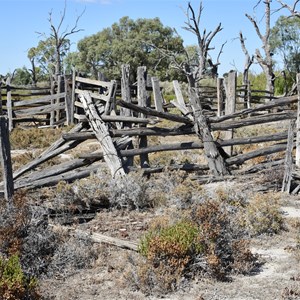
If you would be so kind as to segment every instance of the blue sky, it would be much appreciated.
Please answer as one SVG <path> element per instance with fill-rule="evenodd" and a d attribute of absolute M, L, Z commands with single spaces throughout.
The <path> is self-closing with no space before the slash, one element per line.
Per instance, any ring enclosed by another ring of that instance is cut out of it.
<path fill-rule="evenodd" d="M 188 1 L 176 0 L 67 0 L 67 11 L 63 28 L 72 27 L 78 15 L 85 11 L 79 21 L 78 26 L 82 31 L 69 37 L 73 43 L 72 51 L 76 51 L 76 44 L 78 40 L 102 30 L 103 28 L 110 27 L 114 22 L 118 22 L 121 17 L 128 16 L 133 19 L 159 17 L 163 24 L 176 29 L 183 39 L 186 45 L 196 44 L 196 39 L 194 35 L 181 28 L 186 20 L 185 12 Z M 40 38 L 37 32 L 49 34 L 48 12 L 52 11 L 54 25 L 57 24 L 64 7 L 64 0 L 0 0 L 1 15 L 0 19 L 1 33 L 0 56 L 0 74 L 5 74 L 23 66 L 29 67 L 27 56 L 28 49 L 37 45 Z M 250 21 L 245 17 L 245 13 L 252 15 L 256 14 L 258 21 L 262 18 L 264 8 L 262 4 L 253 12 L 253 8 L 258 0 L 203 0 L 204 10 L 202 16 L 202 27 L 213 31 L 221 21 L 223 29 L 217 36 L 212 45 L 217 49 L 211 53 L 213 57 L 217 55 L 222 44 L 227 41 L 220 59 L 221 63 L 219 70 L 221 74 L 232 69 L 243 70 L 244 56 L 237 38 L 241 29 L 246 38 L 246 45 L 251 55 L 256 48 L 260 48 L 261 44 Z M 192 0 L 191 3 L 196 12 L 200 2 Z M 277 20 L 279 13 L 272 15 L 272 24 Z M 260 68 L 254 66 L 254 71 L 259 72 Z M 286 4 L 294 2 L 286 0 Z M 276 5 L 276 0 L 271 3 Z"/>

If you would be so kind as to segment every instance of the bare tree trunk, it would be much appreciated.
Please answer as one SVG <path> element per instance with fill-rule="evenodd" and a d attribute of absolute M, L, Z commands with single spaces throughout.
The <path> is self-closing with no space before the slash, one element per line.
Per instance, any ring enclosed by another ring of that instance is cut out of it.
<path fill-rule="evenodd" d="M 275 77 L 273 71 L 273 66 L 272 57 L 269 40 L 270 34 L 270 21 L 271 11 L 270 7 L 272 0 L 264 0 L 265 8 L 265 12 L 264 16 L 265 20 L 265 32 L 263 36 L 257 22 L 254 18 L 247 14 L 246 16 L 250 21 L 253 25 L 255 29 L 258 36 L 262 42 L 262 47 L 264 51 L 264 57 L 261 53 L 259 49 L 256 49 L 255 54 L 255 58 L 259 64 L 263 71 L 266 77 L 266 90 L 271 93 L 269 94 L 270 100 L 274 93 L 274 83 Z M 259 1 L 257 5 L 261 2 Z"/>

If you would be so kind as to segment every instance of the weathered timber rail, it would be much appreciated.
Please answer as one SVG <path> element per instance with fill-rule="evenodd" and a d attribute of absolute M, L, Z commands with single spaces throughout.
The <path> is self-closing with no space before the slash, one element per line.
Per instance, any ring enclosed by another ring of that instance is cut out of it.
<path fill-rule="evenodd" d="M 299 119 L 299 112 L 295 111 L 295 107 L 299 107 L 299 95 L 277 98 L 269 96 L 270 102 L 256 104 L 257 95 L 251 100 L 252 91 L 236 87 L 236 74 L 231 74 L 224 82 L 226 88 L 215 87 L 202 88 L 188 98 L 184 98 L 178 82 L 173 81 L 176 98 L 171 101 L 172 106 L 165 104 L 157 78 L 151 78 L 152 88 L 146 86 L 146 68 L 139 67 L 137 86 L 132 87 L 129 82 L 129 66 L 122 67 L 121 95 L 117 95 L 118 85 L 116 81 L 107 82 L 89 79 L 74 75 L 63 92 L 29 100 L 13 100 L 12 111 L 16 122 L 16 117 L 31 118 L 26 115 L 50 114 L 49 126 L 56 126 L 60 124 L 78 124 L 68 133 L 63 134 L 61 138 L 35 159 L 13 173 L 14 189 L 54 185 L 61 180 L 71 181 L 85 177 L 103 167 L 102 159 L 110 170 L 113 177 L 125 178 L 128 172 L 142 168 L 145 174 L 177 169 L 189 172 L 196 172 L 198 176 L 205 178 L 209 173 L 214 174 L 216 178 L 227 177 L 230 173 L 235 174 L 238 167 L 240 173 L 251 173 L 285 164 L 283 157 L 289 140 L 289 149 L 299 148 L 299 142 L 295 143 L 294 136 L 288 135 L 288 123 Z M 179 163 L 174 162 L 170 165 L 152 165 L 150 154 L 169 150 L 171 156 L 176 151 L 195 151 L 206 158 L 207 164 L 200 165 L 193 162 Z M 96 139 L 101 147 L 100 151 L 82 154 L 76 159 L 43 169 L 35 170 L 49 159 L 76 147 L 89 139 Z M 255 136 L 235 136 L 235 130 L 252 126 L 268 126 L 271 122 L 278 128 L 272 134 Z M 235 150 L 238 145 L 254 145 L 258 148 L 239 153 Z M 169 137 L 168 142 L 152 144 L 150 136 Z M 244 162 L 262 156 L 257 165 L 243 168 Z M 285 178 L 297 178 L 295 168 L 286 168 L 291 174 L 285 174 Z M 140 156 L 141 166 L 134 165 L 133 156 Z M 289 191 L 297 192 L 298 184 L 295 188 L 288 182 Z M 221 91 L 227 90 L 227 94 L 223 95 Z M 207 109 L 208 103 L 214 109 Z M 293 164 L 293 160 L 289 159 L 289 164 Z M 277 153 L 283 154 L 272 158 Z M 7 94 L 5 101 L 10 100 Z M 263 102 L 266 96 L 261 96 Z M 223 132 L 230 132 L 229 136 Z M 7 109 L 8 119 L 10 113 Z M 51 117 L 52 112 L 56 113 Z"/>

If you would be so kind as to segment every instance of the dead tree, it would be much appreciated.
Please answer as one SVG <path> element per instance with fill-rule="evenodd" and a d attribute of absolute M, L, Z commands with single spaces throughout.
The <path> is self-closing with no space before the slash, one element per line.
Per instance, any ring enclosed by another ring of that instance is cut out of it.
<path fill-rule="evenodd" d="M 300 12 L 297 10 L 296 9 L 297 4 L 300 2 L 300 0 L 295 0 L 293 4 L 294 5 L 289 5 L 284 2 L 281 0 L 277 0 L 277 3 L 278 1 L 281 5 L 283 9 L 284 8 L 288 9 L 291 14 L 291 16 L 297 17 L 300 18 Z"/>
<path fill-rule="evenodd" d="M 54 57 L 53 57 L 55 73 L 55 81 L 58 82 L 58 76 L 62 74 L 62 54 L 66 45 L 69 44 L 68 37 L 83 30 L 84 29 L 78 29 L 78 23 L 80 19 L 84 12 L 84 11 L 76 18 L 74 26 L 70 30 L 64 29 L 63 31 L 62 27 L 64 23 L 66 15 L 66 1 L 64 7 L 64 8 L 57 26 L 53 23 L 52 12 L 53 11 L 49 12 L 49 16 L 48 21 L 50 25 L 50 35 L 48 36 L 44 33 L 37 33 L 51 41 L 54 52 Z"/>
<path fill-rule="evenodd" d="M 222 46 L 219 54 L 216 63 L 213 63 L 209 55 L 209 51 L 213 50 L 215 47 L 211 47 L 211 43 L 215 36 L 222 30 L 221 23 L 212 31 L 207 32 L 205 28 L 201 33 L 200 25 L 203 8 L 202 2 L 201 0 L 199 10 L 197 16 L 194 10 L 190 3 L 188 3 L 188 8 L 186 13 L 187 21 L 184 23 L 187 25 L 182 28 L 193 33 L 197 38 L 198 54 L 197 61 L 197 65 L 193 65 L 188 62 L 185 66 L 185 72 L 188 76 L 188 80 L 191 87 L 194 87 L 196 82 L 198 82 L 208 73 L 213 71 L 213 77 L 217 77 L 217 71 L 219 63 L 219 58 L 223 48 L 224 44 Z M 210 66 L 210 70 L 206 69 Z"/>
<path fill-rule="evenodd" d="M 211 173 L 217 176 L 223 176 L 230 173 L 225 163 L 225 158 L 219 153 L 223 149 L 218 148 L 212 137 L 209 124 L 203 110 L 201 103 L 201 98 L 199 94 L 199 83 L 203 78 L 207 76 L 208 66 L 212 67 L 217 77 L 217 67 L 219 64 L 219 59 L 225 43 L 221 46 L 221 49 L 217 58 L 217 63 L 213 63 L 209 54 L 210 51 L 214 49 L 211 44 L 215 36 L 222 30 L 221 23 L 212 31 L 207 32 L 206 28 L 201 31 L 200 26 L 201 17 L 203 10 L 202 0 L 197 15 L 189 2 L 185 14 L 187 18 L 186 25 L 183 29 L 191 32 L 197 37 L 197 57 L 195 57 L 195 53 L 191 55 L 187 50 L 184 54 L 185 58 L 184 60 L 182 56 L 179 57 L 177 53 L 160 49 L 161 53 L 171 61 L 170 66 L 179 70 L 184 73 L 188 81 L 189 87 L 189 99 L 193 112 L 193 118 L 195 129 L 199 138 L 203 141 L 205 155 L 207 159 Z"/>
<path fill-rule="evenodd" d="M 245 39 L 241 31 L 240 30 L 239 37 L 242 49 L 245 55 L 245 61 L 243 73 L 243 85 L 247 87 L 248 81 L 249 70 L 252 64 L 253 64 L 254 56 L 252 56 L 250 57 L 249 53 L 245 45 Z"/>
<path fill-rule="evenodd" d="M 271 96 L 273 95 L 274 91 L 274 81 L 275 77 L 273 71 L 273 67 L 272 54 L 269 41 L 270 35 L 270 18 L 271 14 L 270 5 L 273 0 L 264 0 L 265 8 L 264 18 L 265 20 L 265 31 L 263 35 L 260 28 L 259 28 L 257 20 L 249 15 L 245 14 L 250 21 L 253 25 L 256 32 L 258 36 L 262 42 L 262 48 L 264 51 L 264 56 L 262 55 L 260 50 L 258 49 L 255 50 L 255 58 L 259 64 L 266 76 L 266 90 L 270 92 Z M 259 0 L 256 5 L 257 6 L 262 2 Z"/>

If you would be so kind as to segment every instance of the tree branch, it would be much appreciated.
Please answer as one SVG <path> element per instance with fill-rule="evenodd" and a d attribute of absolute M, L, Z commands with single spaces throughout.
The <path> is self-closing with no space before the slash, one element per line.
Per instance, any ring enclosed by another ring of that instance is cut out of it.
<path fill-rule="evenodd" d="M 292 6 L 288 5 L 281 0 L 277 0 L 277 3 L 278 1 L 281 5 L 283 9 L 284 8 L 288 9 L 292 16 L 294 16 L 300 18 L 300 12 L 296 10 L 296 7 L 297 5 L 300 1 L 300 0 L 295 0 Z"/>

